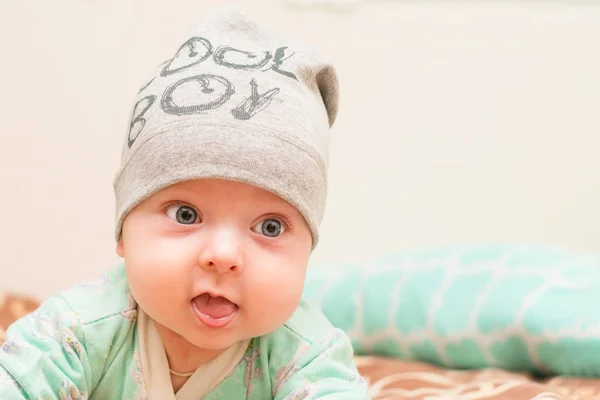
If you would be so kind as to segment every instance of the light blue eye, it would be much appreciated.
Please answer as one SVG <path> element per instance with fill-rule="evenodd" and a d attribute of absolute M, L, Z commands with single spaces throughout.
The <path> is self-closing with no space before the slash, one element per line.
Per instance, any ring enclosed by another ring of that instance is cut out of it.
<path fill-rule="evenodd" d="M 167 216 L 173 220 L 181 224 L 188 225 L 196 223 L 198 220 L 198 215 L 196 211 L 192 207 L 184 205 L 176 205 L 169 207 L 166 211 Z"/>
<path fill-rule="evenodd" d="M 273 218 L 269 218 L 262 221 L 258 224 L 253 227 L 252 230 L 257 233 L 262 234 L 268 237 L 276 237 L 281 235 L 285 230 L 282 222 Z"/>

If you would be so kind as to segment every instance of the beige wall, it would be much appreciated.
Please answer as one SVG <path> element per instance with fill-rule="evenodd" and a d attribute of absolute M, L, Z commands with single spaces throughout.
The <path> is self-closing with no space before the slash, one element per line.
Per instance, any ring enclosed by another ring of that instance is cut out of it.
<path fill-rule="evenodd" d="M 342 104 L 334 135 L 329 206 L 316 258 L 323 260 L 366 256 L 386 251 L 458 241 L 530 241 L 600 251 L 600 133 L 600 52 L 600 8 L 583 4 L 567 6 L 554 2 L 471 2 L 427 1 L 365 2 L 356 11 L 341 14 L 292 10 L 284 7 L 283 0 L 237 1 L 248 14 L 258 17 L 288 35 L 302 39 L 330 56 L 338 65 L 342 86 Z M 119 148 L 127 124 L 133 96 L 152 67 L 169 56 L 183 40 L 190 23 L 220 1 L 78 0 L 2 0 L 0 7 L 0 102 L 1 266 L 0 288 L 36 292 L 43 296 L 114 265 L 112 176 L 118 164 Z"/>

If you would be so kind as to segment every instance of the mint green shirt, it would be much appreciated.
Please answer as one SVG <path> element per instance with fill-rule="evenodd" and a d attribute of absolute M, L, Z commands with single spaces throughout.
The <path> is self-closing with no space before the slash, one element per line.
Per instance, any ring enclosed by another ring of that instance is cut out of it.
<path fill-rule="evenodd" d="M 137 304 L 131 295 L 122 265 L 96 280 L 82 284 L 51 297 L 35 312 L 19 320 L 8 328 L 5 344 L 0 348 L 0 400 L 32 400 L 69 399 L 76 400 L 149 399 L 141 363 L 137 316 Z M 354 363 L 352 346 L 345 333 L 333 327 L 320 311 L 302 303 L 287 323 L 275 332 L 253 339 L 241 360 L 232 371 L 205 396 L 203 400 L 326 399 L 361 400 L 369 398 L 366 385 L 359 375 Z"/>

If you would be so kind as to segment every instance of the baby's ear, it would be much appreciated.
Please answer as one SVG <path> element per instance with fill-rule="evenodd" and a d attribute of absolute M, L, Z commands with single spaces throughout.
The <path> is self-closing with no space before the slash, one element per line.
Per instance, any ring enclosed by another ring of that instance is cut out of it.
<path fill-rule="evenodd" d="M 123 240 L 122 236 L 121 237 L 117 243 L 116 248 L 116 252 L 119 257 L 124 258 Z"/>

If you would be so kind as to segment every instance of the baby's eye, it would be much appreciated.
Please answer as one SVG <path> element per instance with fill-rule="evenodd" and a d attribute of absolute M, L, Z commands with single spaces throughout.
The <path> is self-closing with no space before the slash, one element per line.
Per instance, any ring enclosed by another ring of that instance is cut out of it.
<path fill-rule="evenodd" d="M 181 224 L 188 225 L 198 222 L 198 215 L 196 211 L 192 207 L 184 205 L 174 205 L 166 208 L 166 215 L 173 220 Z"/>
<path fill-rule="evenodd" d="M 281 235 L 285 230 L 285 229 L 281 221 L 271 218 L 269 218 L 262 221 L 253 227 L 252 228 L 253 231 L 268 237 L 276 237 Z"/>

